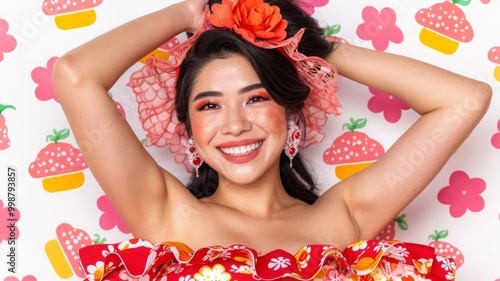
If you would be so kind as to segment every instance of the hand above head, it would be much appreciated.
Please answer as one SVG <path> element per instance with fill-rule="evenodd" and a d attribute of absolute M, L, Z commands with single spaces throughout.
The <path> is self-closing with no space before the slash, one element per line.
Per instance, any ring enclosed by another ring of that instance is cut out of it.
<path fill-rule="evenodd" d="M 185 0 L 184 3 L 186 7 L 185 11 L 186 11 L 185 17 L 187 26 L 186 29 L 187 32 L 195 33 L 201 25 L 203 21 L 203 14 L 208 2 L 207 0 Z"/>

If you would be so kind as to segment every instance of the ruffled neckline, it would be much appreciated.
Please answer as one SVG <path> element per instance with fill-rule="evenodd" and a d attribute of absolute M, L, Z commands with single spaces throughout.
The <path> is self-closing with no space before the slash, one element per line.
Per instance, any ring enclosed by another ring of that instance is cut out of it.
<path fill-rule="evenodd" d="M 343 251 L 331 245 L 312 244 L 306 245 L 293 254 L 280 249 L 276 249 L 264 254 L 259 255 L 256 250 L 246 246 L 237 244 L 225 247 L 216 245 L 203 247 L 193 250 L 185 244 L 180 242 L 165 242 L 154 245 L 140 239 L 130 239 L 121 243 L 90 245 L 79 250 L 80 254 L 82 269 L 87 280 L 99 280 L 120 270 L 125 272 L 132 277 L 141 277 L 148 276 L 150 280 L 156 280 L 157 276 L 168 274 L 176 268 L 183 267 L 200 266 L 221 263 L 231 263 L 236 264 L 235 268 L 242 268 L 245 274 L 250 274 L 254 280 L 273 280 L 288 277 L 298 280 L 311 280 L 318 277 L 325 265 L 332 265 L 340 271 L 359 276 L 369 275 L 382 267 L 390 271 L 398 267 L 412 268 L 415 274 L 427 279 L 414 279 L 418 280 L 453 280 L 455 272 L 454 261 L 434 255 L 434 248 L 424 245 L 395 241 L 363 240 L 351 244 Z"/>

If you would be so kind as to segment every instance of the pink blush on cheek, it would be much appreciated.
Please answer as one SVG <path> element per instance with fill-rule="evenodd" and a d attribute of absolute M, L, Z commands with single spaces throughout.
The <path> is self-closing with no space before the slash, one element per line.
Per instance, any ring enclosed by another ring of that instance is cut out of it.
<path fill-rule="evenodd" d="M 205 132 L 208 128 L 207 127 L 207 122 L 203 122 L 203 120 L 199 121 L 193 120 L 191 120 L 191 133 L 192 135 L 196 134 L 197 136 L 200 135 L 202 136 L 205 135 L 204 130 Z"/>
<path fill-rule="evenodd" d="M 253 120 L 254 124 L 260 127 L 269 133 L 278 134 L 286 134 L 287 130 L 287 122 L 284 109 L 280 106 L 276 105 L 277 106 L 268 107 L 262 111 L 257 114 Z"/>

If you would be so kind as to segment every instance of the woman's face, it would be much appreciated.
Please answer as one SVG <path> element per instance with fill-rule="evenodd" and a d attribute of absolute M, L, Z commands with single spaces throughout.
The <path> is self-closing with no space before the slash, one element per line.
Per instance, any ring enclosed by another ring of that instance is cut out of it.
<path fill-rule="evenodd" d="M 202 68 L 195 82 L 189 101 L 189 115 L 191 123 L 192 132 L 197 150 L 206 163 L 219 173 L 219 175 L 234 183 L 247 184 L 254 181 L 270 170 L 279 171 L 270 167 L 277 167 L 287 136 L 287 125 L 285 109 L 271 99 L 251 65 L 244 57 L 237 55 L 224 59 L 215 59 Z"/>

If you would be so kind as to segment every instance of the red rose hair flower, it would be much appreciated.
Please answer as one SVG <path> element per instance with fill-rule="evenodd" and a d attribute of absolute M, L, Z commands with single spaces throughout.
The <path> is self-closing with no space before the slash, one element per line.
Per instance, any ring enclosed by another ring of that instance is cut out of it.
<path fill-rule="evenodd" d="M 212 13 L 209 17 L 209 22 L 214 26 L 221 28 L 226 28 L 231 29 L 242 36 L 246 40 L 259 47 L 265 47 L 267 44 L 261 41 L 266 41 L 270 43 L 276 43 L 285 39 L 286 33 L 287 21 L 282 19 L 279 7 L 270 5 L 262 0 L 222 0 L 222 4 L 216 4 L 212 5 Z"/>

